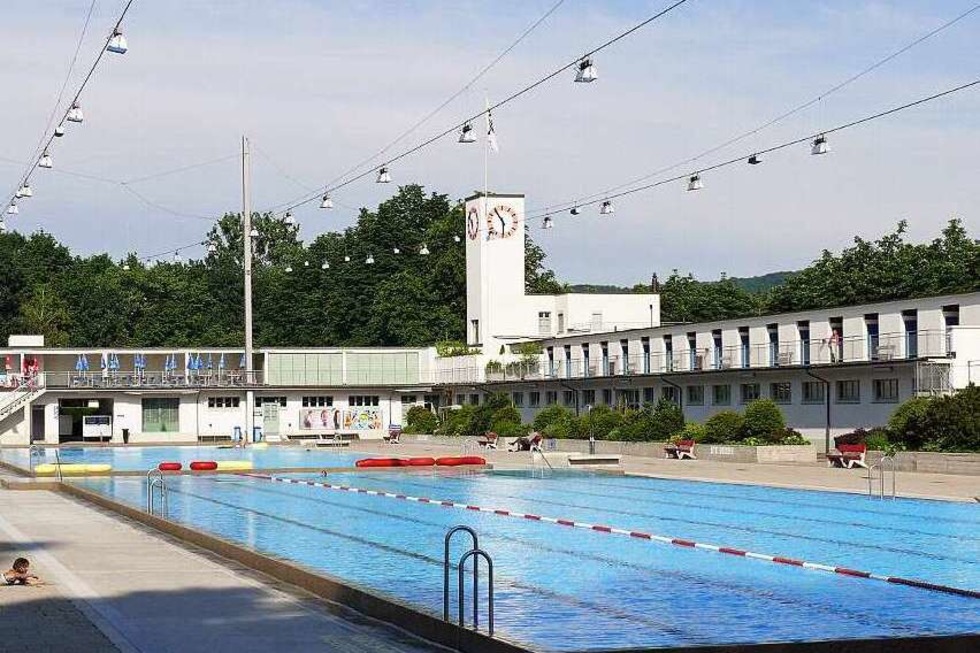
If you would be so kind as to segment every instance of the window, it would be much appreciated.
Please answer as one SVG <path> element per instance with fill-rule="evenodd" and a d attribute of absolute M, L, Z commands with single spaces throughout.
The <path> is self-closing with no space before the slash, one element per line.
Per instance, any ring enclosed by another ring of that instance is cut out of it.
<path fill-rule="evenodd" d="M 574 407 L 576 402 L 575 401 L 575 391 L 571 390 L 563 390 L 563 402 L 564 406 L 569 407 Z"/>
<path fill-rule="evenodd" d="M 265 396 L 263 397 L 256 397 L 256 407 L 260 407 L 264 405 L 271 404 L 277 404 L 284 408 L 287 406 L 287 399 L 285 396 L 277 397 L 271 397 Z"/>
<path fill-rule="evenodd" d="M 689 385 L 687 388 L 687 401 L 688 405 L 695 405 L 699 406 L 704 404 L 704 386 L 698 385 Z"/>
<path fill-rule="evenodd" d="M 350 396 L 347 403 L 351 406 L 380 406 L 380 396 Z"/>
<path fill-rule="evenodd" d="M 480 336 L 479 320 L 475 319 L 471 321 L 471 327 L 472 343 L 481 343 Z"/>
<path fill-rule="evenodd" d="M 760 384 L 756 383 L 749 383 L 745 384 L 741 384 L 740 388 L 741 392 L 741 403 L 746 404 L 751 402 L 760 398 Z"/>
<path fill-rule="evenodd" d="M 455 397 L 455 405 L 459 405 L 460 406 L 464 404 L 465 402 L 465 395 L 461 394 L 456 394 Z"/>
<path fill-rule="evenodd" d="M 524 392 L 512 392 L 512 401 L 514 406 L 518 408 L 524 408 Z"/>
<path fill-rule="evenodd" d="M 404 405 L 411 405 L 417 403 L 417 395 L 401 395 L 401 403 Z M 332 397 L 330 404 L 323 404 L 326 405 L 332 405 Z M 304 397 L 304 403 L 307 398 Z"/>
<path fill-rule="evenodd" d="M 802 385 L 802 403 L 807 404 L 823 404 L 826 399 L 826 387 L 823 382 L 815 381 L 805 381 Z"/>
<path fill-rule="evenodd" d="M 712 400 L 713 405 L 720 406 L 726 406 L 731 404 L 731 389 L 730 385 L 714 385 L 712 388 L 713 395 Z"/>
<path fill-rule="evenodd" d="M 860 403 L 860 382 L 857 380 L 843 380 L 837 382 L 837 403 Z"/>
<path fill-rule="evenodd" d="M 585 405 L 595 405 L 596 399 L 595 390 L 590 389 L 582 390 L 582 400 Z"/>
<path fill-rule="evenodd" d="M 602 403 L 608 406 L 613 405 L 613 394 L 612 390 L 607 388 L 602 390 Z"/>
<path fill-rule="evenodd" d="M 545 397 L 546 405 L 553 405 L 557 403 L 557 398 L 558 394 L 557 391 L 546 391 Z"/>
<path fill-rule="evenodd" d="M 640 389 L 625 389 L 619 391 L 619 403 L 620 405 L 632 410 L 636 410 L 640 408 Z"/>
<path fill-rule="evenodd" d="M 529 394 L 529 404 L 531 408 L 539 408 L 541 401 L 540 391 L 530 391 Z"/>
<path fill-rule="evenodd" d="M 770 396 L 773 401 L 778 404 L 788 404 L 792 403 L 792 384 L 789 382 L 770 383 Z"/>
<path fill-rule="evenodd" d="M 558 330 L 557 328 L 558 333 L 564 333 L 565 329 L 565 317 L 563 313 L 558 313 L 557 319 L 558 321 Z"/>
<path fill-rule="evenodd" d="M 647 388 L 643 388 L 643 400 L 644 404 L 653 404 L 655 401 L 655 388 L 649 387 Z"/>
<path fill-rule="evenodd" d="M 208 400 L 208 407 L 213 409 L 236 408 L 240 406 L 240 397 L 210 397 Z"/>
<path fill-rule="evenodd" d="M 538 313 L 538 327 L 539 335 L 547 336 L 551 335 L 551 313 L 543 311 Z"/>
<path fill-rule="evenodd" d="M 480 395 L 476 393 L 474 393 L 469 395 L 469 403 L 474 406 L 479 405 L 480 401 Z"/>
<path fill-rule="evenodd" d="M 678 389 L 672 386 L 663 386 L 661 392 L 662 398 L 675 403 L 679 403 Z"/>
<path fill-rule="evenodd" d="M 873 397 L 875 402 L 888 403 L 894 403 L 898 402 L 899 394 L 899 384 L 898 379 L 873 379 Z"/>
<path fill-rule="evenodd" d="M 142 431 L 151 433 L 174 432 L 179 431 L 179 406 L 180 400 L 176 398 L 143 398 L 142 403 Z"/>
<path fill-rule="evenodd" d="M 333 405 L 333 396 L 304 396 L 302 399 L 302 407 L 328 407 Z M 402 403 L 415 403 L 415 395 L 407 395 L 402 397 Z M 410 399 L 410 401 L 406 401 L 406 399 Z"/>

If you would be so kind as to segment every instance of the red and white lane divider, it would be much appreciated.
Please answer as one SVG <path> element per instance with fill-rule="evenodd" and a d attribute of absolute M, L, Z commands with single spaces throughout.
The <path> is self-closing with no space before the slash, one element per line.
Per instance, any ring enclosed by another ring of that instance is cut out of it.
<path fill-rule="evenodd" d="M 609 526 L 495 508 L 490 508 L 446 500 L 440 500 L 322 482 L 251 473 L 241 473 L 244 477 L 387 498 L 516 518 L 612 534 L 689 548 L 702 549 L 720 553 L 848 576 L 868 579 L 980 599 L 980 591 L 954 587 L 917 580 L 879 574 L 843 567 L 814 563 L 781 556 L 758 553 L 740 549 Z"/>

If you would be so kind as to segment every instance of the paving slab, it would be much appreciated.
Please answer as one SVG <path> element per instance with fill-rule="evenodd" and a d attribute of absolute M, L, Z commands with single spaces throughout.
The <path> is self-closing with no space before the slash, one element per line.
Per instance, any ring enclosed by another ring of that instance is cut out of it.
<path fill-rule="evenodd" d="M 43 587 L 0 587 L 0 649 L 4 651 L 57 651 L 61 653 L 241 653 L 260 652 L 429 653 L 446 650 L 338 605 L 334 605 L 205 552 L 191 548 L 147 528 L 68 497 L 48 491 L 20 492 L 0 490 L 0 554 L 11 559 L 24 554 L 47 584 Z"/>

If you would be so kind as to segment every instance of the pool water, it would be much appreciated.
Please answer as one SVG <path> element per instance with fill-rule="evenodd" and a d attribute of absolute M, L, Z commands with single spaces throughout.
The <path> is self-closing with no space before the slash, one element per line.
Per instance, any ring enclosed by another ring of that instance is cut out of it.
<path fill-rule="evenodd" d="M 159 446 L 137 447 L 60 447 L 57 452 L 63 464 L 81 463 L 90 464 L 111 464 L 114 471 L 146 471 L 165 461 L 180 461 L 185 467 L 194 460 L 250 460 L 256 469 L 333 467 L 342 466 L 352 466 L 354 461 L 365 456 L 345 449 L 307 447 L 270 446 L 266 448 L 237 448 L 210 446 L 189 446 L 171 447 Z M 25 469 L 29 466 L 27 448 L 0 450 L 0 459 Z M 43 447 L 34 457 L 34 464 L 57 462 L 54 447 Z"/>
<path fill-rule="evenodd" d="M 170 518 L 411 604 L 424 611 L 442 616 L 443 537 L 450 527 L 466 523 L 480 534 L 480 545 L 493 557 L 496 573 L 495 611 L 498 634 L 536 650 L 555 651 L 979 633 L 980 600 L 964 597 L 541 522 L 448 507 L 241 476 L 170 477 Z M 558 475 L 463 473 L 435 470 L 421 473 L 388 472 L 290 476 L 351 486 L 601 524 L 972 589 L 980 589 L 980 505 L 911 500 L 880 501 L 857 495 L 579 473 Z M 145 480 L 136 476 L 77 480 L 85 487 L 142 508 Z M 468 543 L 460 537 L 451 557 L 457 561 Z"/>

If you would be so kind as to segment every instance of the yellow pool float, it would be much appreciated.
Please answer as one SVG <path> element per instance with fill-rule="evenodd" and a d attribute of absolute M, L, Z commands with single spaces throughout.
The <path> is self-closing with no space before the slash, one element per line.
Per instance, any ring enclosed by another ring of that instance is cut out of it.
<path fill-rule="evenodd" d="M 248 471 L 253 469 L 253 464 L 251 461 L 237 460 L 231 460 L 227 461 L 217 461 L 217 471 Z"/>
<path fill-rule="evenodd" d="M 257 442 L 247 446 L 249 447 L 247 448 L 256 449 L 267 449 L 269 445 L 268 444 L 267 442 Z"/>
<path fill-rule="evenodd" d="M 61 474 L 66 475 L 97 474 L 106 473 L 112 471 L 112 466 L 108 464 L 92 464 L 68 463 L 59 465 L 51 463 L 45 463 L 34 466 L 34 473 L 40 475 L 57 474 L 60 468 Z"/>

